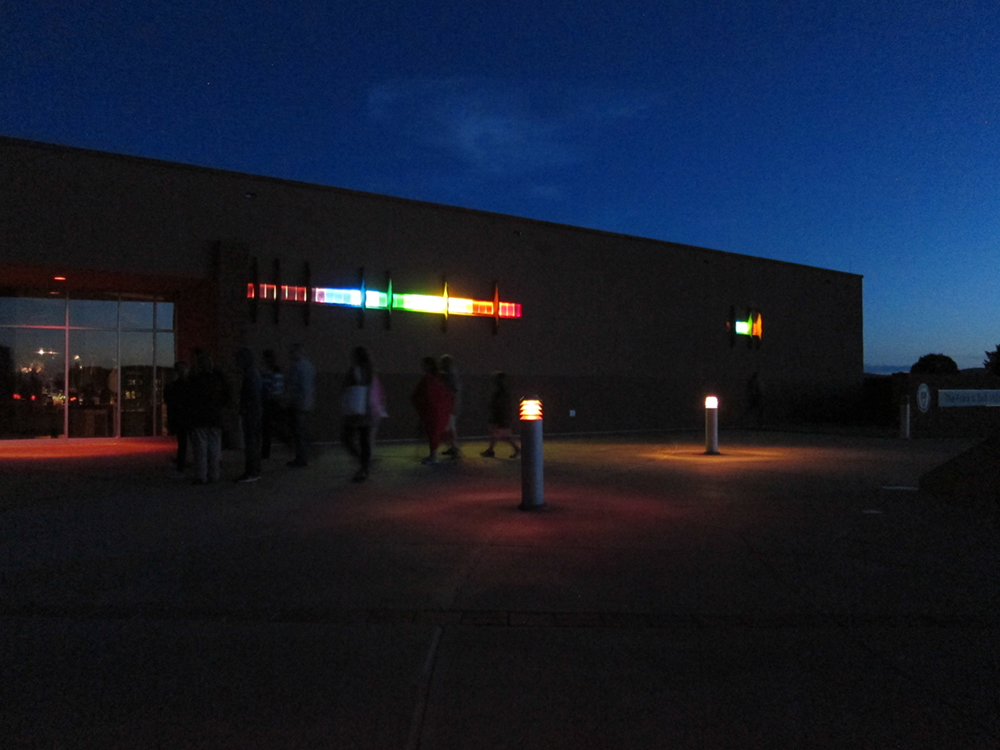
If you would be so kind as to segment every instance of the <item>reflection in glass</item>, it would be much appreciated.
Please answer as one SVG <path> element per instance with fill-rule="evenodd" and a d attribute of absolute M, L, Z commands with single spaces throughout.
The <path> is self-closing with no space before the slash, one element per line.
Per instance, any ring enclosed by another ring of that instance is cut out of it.
<path fill-rule="evenodd" d="M 166 383 L 170 382 L 175 361 L 174 332 L 157 332 L 155 336 L 155 343 L 156 375 L 154 400 L 157 415 L 156 434 L 161 435 L 167 435 L 166 407 L 163 400 L 163 390 Z M 158 316 L 161 305 L 157 304 Z"/>
<path fill-rule="evenodd" d="M 4 368 L 0 381 L 0 437 L 19 438 L 46 436 L 57 437 L 63 434 L 65 335 L 64 329 L 0 329 L 0 367 Z"/>
<path fill-rule="evenodd" d="M 65 326 L 66 303 L 65 299 L 58 297 L 50 298 L 0 297 L 0 325 L 26 325 Z"/>
<path fill-rule="evenodd" d="M 68 300 L 60 297 L 0 297 L 0 438 L 57 437 L 67 432 L 70 437 L 141 436 L 163 434 L 162 389 L 175 359 L 175 342 L 173 330 L 174 303 L 110 299 Z"/>
<path fill-rule="evenodd" d="M 122 301 L 120 305 L 121 327 L 124 330 L 151 330 L 154 326 L 154 302 L 144 302 Z"/>
<path fill-rule="evenodd" d="M 158 302 L 156 305 L 156 328 L 159 330 L 173 330 L 174 326 L 174 304 L 167 302 Z"/>
<path fill-rule="evenodd" d="M 111 437 L 115 435 L 115 415 L 118 387 L 117 348 L 117 331 L 93 331 L 71 330 L 69 334 L 70 348 L 69 375 L 69 437 Z"/>
<path fill-rule="evenodd" d="M 121 370 L 121 437 L 146 436 L 154 434 L 153 415 L 154 382 L 153 377 L 153 333 L 122 332 L 120 336 Z"/>
<path fill-rule="evenodd" d="M 71 327 L 103 328 L 112 329 L 117 329 L 118 305 L 117 301 L 111 300 L 69 300 L 69 319 Z"/>

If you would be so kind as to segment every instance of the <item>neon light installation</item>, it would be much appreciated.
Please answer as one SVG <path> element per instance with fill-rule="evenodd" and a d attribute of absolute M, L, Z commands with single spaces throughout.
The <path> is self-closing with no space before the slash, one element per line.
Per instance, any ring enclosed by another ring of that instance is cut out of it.
<path fill-rule="evenodd" d="M 735 321 L 735 330 L 736 334 L 741 335 L 754 336 L 758 338 L 762 338 L 762 316 L 758 313 L 752 314 L 745 320 L 739 320 Z"/>
<path fill-rule="evenodd" d="M 522 317 L 521 304 L 496 300 L 478 300 L 441 295 L 403 294 L 356 288 L 352 289 L 320 288 L 312 288 L 312 303 L 376 310 L 399 310 L 428 313 L 485 317 L 518 318 Z M 288 302 L 308 302 L 309 287 L 249 283 L 247 289 L 247 298 Z"/>
<path fill-rule="evenodd" d="M 747 310 L 745 318 L 737 318 L 735 308 L 731 306 L 727 328 L 729 332 L 731 346 L 736 344 L 736 336 L 748 336 L 748 345 L 760 347 L 763 335 L 763 325 L 762 314 L 755 310 Z"/>

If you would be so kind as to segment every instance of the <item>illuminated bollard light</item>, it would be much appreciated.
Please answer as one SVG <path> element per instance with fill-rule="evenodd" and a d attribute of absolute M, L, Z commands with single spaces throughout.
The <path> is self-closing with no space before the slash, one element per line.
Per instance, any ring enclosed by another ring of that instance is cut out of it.
<path fill-rule="evenodd" d="M 521 399 L 519 412 L 522 448 L 521 452 L 522 462 L 522 500 L 519 510 L 538 510 L 546 508 L 543 490 L 543 425 L 541 400 L 535 399 Z"/>
<path fill-rule="evenodd" d="M 708 396 L 705 400 L 705 434 L 706 448 L 705 453 L 708 455 L 718 455 L 718 398 L 714 396 Z"/>

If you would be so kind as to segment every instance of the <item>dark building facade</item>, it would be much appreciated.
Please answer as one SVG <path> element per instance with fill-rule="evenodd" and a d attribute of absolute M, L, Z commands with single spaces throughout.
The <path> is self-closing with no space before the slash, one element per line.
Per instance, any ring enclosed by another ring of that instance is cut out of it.
<path fill-rule="evenodd" d="M 814 418 L 848 407 L 860 392 L 863 376 L 862 278 L 856 275 L 654 240 L 321 186 L 11 139 L 0 141 L 0 433 L 3 437 L 163 434 L 162 387 L 171 363 L 202 347 L 229 368 L 236 348 L 274 349 L 285 366 L 289 345 L 300 342 L 318 370 L 315 434 L 327 438 L 337 434 L 339 386 L 352 346 L 368 346 L 387 390 L 389 414 L 379 434 L 393 439 L 416 436 L 409 399 L 423 356 L 451 353 L 465 384 L 460 434 L 484 434 L 490 374 L 507 371 L 514 393 L 542 398 L 547 431 L 569 433 L 698 427 L 706 394 L 718 395 L 722 426 Z"/>

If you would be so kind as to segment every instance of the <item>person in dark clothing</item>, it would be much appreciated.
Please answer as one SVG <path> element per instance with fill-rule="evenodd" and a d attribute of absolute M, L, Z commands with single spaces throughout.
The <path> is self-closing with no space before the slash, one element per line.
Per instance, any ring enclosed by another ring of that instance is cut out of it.
<path fill-rule="evenodd" d="M 372 448 L 372 433 L 371 428 L 373 417 L 372 386 L 375 379 L 374 368 L 368 350 L 364 347 L 356 347 L 352 353 L 351 365 L 344 378 L 342 389 L 342 414 L 343 420 L 342 441 L 347 451 L 359 459 L 360 465 L 352 480 L 357 482 L 364 481 L 369 476 Z"/>
<path fill-rule="evenodd" d="M 453 356 L 445 353 L 440 359 L 439 368 L 440 376 L 452 394 L 452 409 L 444 435 L 450 445 L 442 453 L 456 459 L 461 457 L 461 450 L 458 443 L 457 430 L 457 421 L 460 413 L 462 392 L 462 380 L 455 366 Z"/>
<path fill-rule="evenodd" d="M 301 344 L 293 344 L 290 350 L 292 365 L 288 375 L 287 384 L 288 413 L 291 433 L 296 457 L 286 465 L 294 467 L 303 467 L 308 466 L 310 447 L 308 435 L 308 418 L 315 405 L 315 368 L 305 354 Z"/>
<path fill-rule="evenodd" d="M 270 459 L 272 442 L 274 438 L 283 439 L 287 438 L 284 426 L 284 409 L 283 405 L 284 393 L 284 377 L 278 365 L 276 356 L 274 351 L 269 349 L 263 352 L 264 367 L 262 372 L 263 388 L 263 408 L 261 438 L 262 438 L 261 455 L 263 459 Z"/>
<path fill-rule="evenodd" d="M 242 372 L 242 377 L 239 408 L 244 440 L 245 467 L 244 474 L 235 481 L 243 483 L 259 481 L 261 470 L 261 446 L 263 403 L 263 382 L 260 374 L 255 366 L 252 352 L 247 348 L 241 348 L 236 354 L 236 363 Z"/>
<path fill-rule="evenodd" d="M 183 361 L 177 361 L 174 367 L 174 378 L 164 386 L 163 398 L 167 408 L 168 433 L 176 437 L 177 447 L 175 462 L 177 477 L 183 477 L 187 463 L 187 459 L 189 436 L 191 430 L 192 408 L 192 395 L 189 365 Z"/>
<path fill-rule="evenodd" d="M 203 352 L 199 352 L 197 359 L 197 368 L 191 380 L 192 398 L 192 417 L 191 422 L 194 453 L 198 475 L 194 483 L 205 484 L 218 481 L 220 475 L 222 435 L 225 409 L 229 406 L 231 398 L 229 384 L 223 373 L 215 368 L 212 358 Z"/>
<path fill-rule="evenodd" d="M 511 458 L 517 458 L 520 453 L 520 447 L 513 438 L 511 428 L 513 412 L 512 398 L 506 384 L 506 377 L 504 372 L 496 372 L 493 377 L 494 387 L 488 406 L 488 413 L 490 440 L 489 446 L 480 454 L 485 457 L 495 457 L 494 449 L 497 441 L 502 440 L 510 444 L 513 450 Z"/>
<path fill-rule="evenodd" d="M 437 454 L 440 443 L 452 411 L 453 396 L 439 375 L 437 361 L 432 357 L 425 357 L 422 364 L 424 375 L 411 396 L 411 401 L 417 412 L 429 443 L 429 455 L 421 461 L 426 464 L 435 464 L 439 462 Z"/>

